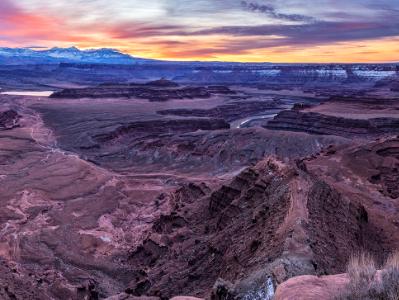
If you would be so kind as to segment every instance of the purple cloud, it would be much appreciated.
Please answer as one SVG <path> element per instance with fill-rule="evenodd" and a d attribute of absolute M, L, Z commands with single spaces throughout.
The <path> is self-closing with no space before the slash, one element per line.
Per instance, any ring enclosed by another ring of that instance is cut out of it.
<path fill-rule="evenodd" d="M 303 21 L 307 22 L 312 21 L 315 19 L 313 17 L 297 14 L 286 14 L 277 12 L 275 8 L 273 6 L 269 5 L 263 5 L 253 2 L 242 1 L 241 4 L 244 8 L 250 11 L 263 13 L 272 18 L 281 20 L 290 21 Z"/>
<path fill-rule="evenodd" d="M 387 22 L 381 23 L 369 22 L 332 22 L 316 21 L 311 23 L 298 25 L 271 25 L 249 26 L 233 26 L 221 27 L 198 31 L 194 34 L 201 35 L 224 34 L 234 36 L 265 36 L 265 39 L 260 43 L 265 47 L 313 45 L 362 40 L 375 39 L 379 38 L 399 36 L 399 19 L 395 22 Z M 266 38 L 270 36 L 278 36 L 282 38 L 275 39 Z"/>

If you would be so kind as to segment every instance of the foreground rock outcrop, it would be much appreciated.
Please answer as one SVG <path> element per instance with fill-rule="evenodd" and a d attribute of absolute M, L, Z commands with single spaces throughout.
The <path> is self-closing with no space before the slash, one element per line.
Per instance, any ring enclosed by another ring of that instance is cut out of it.
<path fill-rule="evenodd" d="M 275 300 L 321 300 L 319 299 L 328 300 L 333 300 L 340 295 L 340 291 L 344 290 L 349 282 L 349 277 L 345 274 L 341 274 L 339 275 L 334 275 L 318 277 L 309 275 L 295 277 L 285 282 L 278 286 L 274 299 Z"/>
<path fill-rule="evenodd" d="M 133 251 L 127 262 L 138 268 L 137 272 L 141 274 L 137 281 L 131 282 L 129 287 L 134 295 L 161 295 L 166 298 L 173 294 L 175 289 L 179 289 L 185 294 L 210 297 L 208 288 L 219 278 L 223 278 L 224 282 L 218 285 L 213 293 L 213 299 L 242 299 L 297 275 L 306 274 L 330 274 L 344 271 L 348 259 L 352 253 L 365 249 L 376 255 L 384 255 L 388 250 L 382 242 L 384 238 L 379 229 L 369 222 L 368 214 L 363 205 L 355 202 L 347 195 L 341 193 L 333 186 L 315 177 L 301 168 L 293 168 L 273 159 L 265 159 L 254 167 L 244 170 L 229 183 L 215 189 L 202 185 L 184 186 L 176 192 L 166 196 L 171 204 L 171 211 L 154 223 L 153 232 L 143 243 Z M 168 270 L 168 277 L 164 273 L 164 269 Z"/>

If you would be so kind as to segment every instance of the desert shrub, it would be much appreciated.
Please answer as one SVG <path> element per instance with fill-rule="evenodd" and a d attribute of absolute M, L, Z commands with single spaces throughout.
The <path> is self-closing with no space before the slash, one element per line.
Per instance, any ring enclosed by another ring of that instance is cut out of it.
<path fill-rule="evenodd" d="M 345 291 L 343 291 L 335 300 L 399 300 L 399 253 L 395 253 L 388 258 L 381 271 L 377 273 L 376 265 L 372 257 L 367 254 L 363 253 L 351 258 L 347 270 L 349 279 L 349 283 Z"/>
<path fill-rule="evenodd" d="M 365 253 L 361 253 L 350 258 L 347 269 L 347 273 L 350 280 L 346 291 L 337 299 L 355 300 L 366 299 L 372 286 L 377 271 L 375 263 L 373 259 L 369 254 Z"/>
<path fill-rule="evenodd" d="M 387 261 L 381 273 L 381 279 L 379 283 L 379 288 L 380 294 L 384 297 L 379 299 L 395 300 L 399 300 L 399 253 L 395 253 L 395 254 L 390 256 Z"/>

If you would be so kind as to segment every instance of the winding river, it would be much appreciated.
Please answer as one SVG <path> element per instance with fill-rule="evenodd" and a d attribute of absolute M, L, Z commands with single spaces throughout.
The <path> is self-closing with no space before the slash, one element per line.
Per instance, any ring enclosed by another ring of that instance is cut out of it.
<path fill-rule="evenodd" d="M 24 96 L 43 97 L 48 97 L 55 91 L 3 91 L 5 92 L 0 92 L 0 94 L 5 95 L 20 96 Z"/>

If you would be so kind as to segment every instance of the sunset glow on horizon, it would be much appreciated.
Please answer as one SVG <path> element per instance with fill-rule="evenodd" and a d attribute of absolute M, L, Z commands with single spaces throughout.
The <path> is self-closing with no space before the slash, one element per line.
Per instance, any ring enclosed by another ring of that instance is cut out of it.
<path fill-rule="evenodd" d="M 80 48 L 114 48 L 137 57 L 176 60 L 190 60 L 254 62 L 320 63 L 339 62 L 390 62 L 399 61 L 399 2 L 391 0 L 375 1 L 368 0 L 338 1 L 320 0 L 311 1 L 297 0 L 279 1 L 275 0 L 243 1 L 206 0 L 194 1 L 173 0 L 119 1 L 111 3 L 105 0 L 84 1 L 80 0 L 0 0 L 0 47 L 65 47 L 76 46 Z"/>

